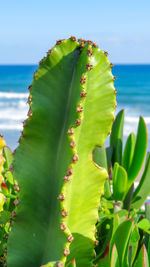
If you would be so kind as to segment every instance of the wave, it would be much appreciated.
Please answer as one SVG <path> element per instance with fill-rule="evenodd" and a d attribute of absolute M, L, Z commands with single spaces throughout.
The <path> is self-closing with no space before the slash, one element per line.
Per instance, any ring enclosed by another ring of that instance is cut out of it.
<path fill-rule="evenodd" d="M 19 123 L 15 124 L 4 124 L 6 123 L 2 124 L 0 122 L 0 130 L 14 130 L 21 131 L 23 128 L 23 124 Z"/>
<path fill-rule="evenodd" d="M 0 98 L 1 98 L 5 99 L 3 98 L 8 99 L 24 99 L 28 97 L 29 93 L 21 93 L 7 92 L 0 92 Z"/>
<path fill-rule="evenodd" d="M 139 117 L 131 117 L 127 116 L 126 118 L 125 116 L 125 121 L 129 123 L 138 123 L 139 119 Z M 145 122 L 148 124 L 150 124 L 150 117 L 144 117 Z"/>

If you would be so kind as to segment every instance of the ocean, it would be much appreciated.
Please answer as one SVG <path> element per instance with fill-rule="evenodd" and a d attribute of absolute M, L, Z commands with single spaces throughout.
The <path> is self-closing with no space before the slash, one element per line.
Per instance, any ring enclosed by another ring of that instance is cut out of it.
<path fill-rule="evenodd" d="M 27 88 L 31 83 L 33 76 L 34 71 L 37 69 L 37 65 L 0 65 L 0 133 L 3 134 L 7 144 L 12 150 L 16 148 L 18 144 L 18 140 L 22 129 L 22 123 L 27 116 L 28 106 L 27 102 L 28 92 Z M 139 117 L 141 114 L 145 119 L 147 126 L 149 137 L 150 139 L 150 65 L 115 65 L 113 69 L 113 74 L 119 78 L 115 81 L 115 85 L 117 92 L 117 104 L 116 114 L 120 109 L 125 109 L 125 118 L 124 137 L 125 141 L 130 132 L 136 133 Z M 148 148 L 150 151 L 150 140 L 148 143 Z"/>

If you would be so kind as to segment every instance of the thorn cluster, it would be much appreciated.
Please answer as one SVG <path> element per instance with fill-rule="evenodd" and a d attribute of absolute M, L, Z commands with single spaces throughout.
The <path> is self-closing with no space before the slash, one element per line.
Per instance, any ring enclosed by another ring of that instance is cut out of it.
<path fill-rule="evenodd" d="M 75 36 L 71 36 L 70 38 L 72 41 L 76 41 L 76 37 Z"/>

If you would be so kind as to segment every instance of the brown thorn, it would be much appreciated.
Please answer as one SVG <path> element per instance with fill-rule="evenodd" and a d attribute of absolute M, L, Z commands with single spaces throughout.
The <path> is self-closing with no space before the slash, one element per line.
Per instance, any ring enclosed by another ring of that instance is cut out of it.
<path fill-rule="evenodd" d="M 62 192 L 58 197 L 58 198 L 60 201 L 64 201 L 65 200 L 65 196 Z"/>
<path fill-rule="evenodd" d="M 16 216 L 16 212 L 14 210 L 12 213 L 12 218 Z"/>
<path fill-rule="evenodd" d="M 82 122 L 82 120 L 81 119 L 77 119 L 75 123 L 77 125 L 75 126 L 80 126 Z"/>
<path fill-rule="evenodd" d="M 73 168 L 71 167 L 67 170 L 66 175 L 69 176 L 73 174 Z"/>
<path fill-rule="evenodd" d="M 15 167 L 11 164 L 9 168 L 9 171 L 13 173 L 14 168 Z"/>
<path fill-rule="evenodd" d="M 80 44 L 80 48 L 84 48 L 85 44 L 86 43 L 82 42 Z"/>
<path fill-rule="evenodd" d="M 77 106 L 76 111 L 77 112 L 79 113 L 83 111 L 83 107 L 79 106 Z"/>
<path fill-rule="evenodd" d="M 84 42 L 84 41 L 81 37 L 80 39 L 79 37 L 78 42 Z"/>
<path fill-rule="evenodd" d="M 117 94 L 117 90 L 113 91 L 116 93 L 114 94 Z"/>
<path fill-rule="evenodd" d="M 47 58 L 45 56 L 39 61 L 39 65 L 43 63 L 43 61 Z"/>
<path fill-rule="evenodd" d="M 92 56 L 93 54 L 93 53 L 92 49 L 88 49 L 87 52 L 87 54 L 88 56 Z"/>
<path fill-rule="evenodd" d="M 15 184 L 14 185 L 14 190 L 18 192 L 20 191 L 19 185 Z"/>
<path fill-rule="evenodd" d="M 86 77 L 81 77 L 80 79 L 80 83 L 83 84 L 86 82 Z"/>
<path fill-rule="evenodd" d="M 104 53 L 107 57 L 108 56 L 108 52 L 104 51 Z"/>
<path fill-rule="evenodd" d="M 74 239 L 73 235 L 69 235 L 68 238 L 67 238 L 70 243 L 74 240 Z"/>
<path fill-rule="evenodd" d="M 65 223 L 62 222 L 60 225 L 60 229 L 63 231 L 67 230 L 66 229 L 66 227 Z"/>
<path fill-rule="evenodd" d="M 52 51 L 52 49 L 50 49 L 49 51 L 48 49 L 47 56 L 51 55 Z"/>
<path fill-rule="evenodd" d="M 69 135 L 73 135 L 74 133 L 74 129 L 72 127 L 68 129 L 67 134 Z"/>
<path fill-rule="evenodd" d="M 93 66 L 91 64 L 87 64 L 86 67 L 86 68 L 88 71 L 92 70 Z"/>
<path fill-rule="evenodd" d="M 27 123 L 28 120 L 26 119 L 23 123 L 23 127 L 26 127 Z"/>
<path fill-rule="evenodd" d="M 114 64 L 112 63 L 110 63 L 111 68 L 114 67 Z"/>
<path fill-rule="evenodd" d="M 80 98 L 85 98 L 87 94 L 85 90 L 81 91 L 80 96 L 82 97 Z"/>
<path fill-rule="evenodd" d="M 30 108 L 27 115 L 29 115 L 27 116 L 31 118 L 33 114 L 32 110 Z"/>
<path fill-rule="evenodd" d="M 31 84 L 28 88 L 29 92 L 30 90 L 31 92 L 32 86 Z"/>
<path fill-rule="evenodd" d="M 61 39 L 63 40 L 58 40 L 56 41 L 56 45 L 58 45 L 64 41 L 66 39 Z"/>
<path fill-rule="evenodd" d="M 114 106 L 115 109 L 117 107 L 117 103 L 115 103 Z"/>
<path fill-rule="evenodd" d="M 62 210 L 61 214 L 63 217 L 67 217 L 68 216 L 68 212 L 66 210 Z"/>
<path fill-rule="evenodd" d="M 116 75 L 115 77 L 114 75 L 113 80 L 117 79 Z"/>
<path fill-rule="evenodd" d="M 100 243 L 99 242 L 98 240 L 95 240 L 94 244 L 95 242 L 95 246 L 96 246 Z"/>
<path fill-rule="evenodd" d="M 14 205 L 17 206 L 18 206 L 19 202 L 20 201 L 16 198 L 14 201 Z"/>
<path fill-rule="evenodd" d="M 72 41 L 76 41 L 76 37 L 75 36 L 71 36 L 70 38 Z"/>
<path fill-rule="evenodd" d="M 16 151 L 15 149 L 12 153 L 13 157 L 15 155 L 15 151 Z"/>
<path fill-rule="evenodd" d="M 63 250 L 63 252 L 64 256 L 68 256 L 70 254 L 70 250 L 66 248 Z"/>
<path fill-rule="evenodd" d="M 21 135 L 19 139 L 18 138 L 18 143 L 20 143 L 21 139 Z"/>
<path fill-rule="evenodd" d="M 98 46 L 95 44 L 97 43 L 93 43 L 93 47 L 97 48 Z"/>
<path fill-rule="evenodd" d="M 75 153 L 72 158 L 72 160 L 74 163 L 78 161 L 79 159 L 79 157 L 77 153 Z"/>
<path fill-rule="evenodd" d="M 85 41 L 90 45 L 93 45 L 93 42 L 90 40 Z"/>
<path fill-rule="evenodd" d="M 75 141 L 73 140 L 71 140 L 70 143 L 70 147 L 74 148 L 76 145 Z"/>
<path fill-rule="evenodd" d="M 27 102 L 29 104 L 31 104 L 32 100 L 32 98 L 33 97 L 29 96 Z"/>
<path fill-rule="evenodd" d="M 36 70 L 33 75 L 33 77 L 34 79 L 37 73 Z"/>
<path fill-rule="evenodd" d="M 70 176 L 65 176 L 64 178 L 64 182 L 66 182 L 70 181 Z"/>

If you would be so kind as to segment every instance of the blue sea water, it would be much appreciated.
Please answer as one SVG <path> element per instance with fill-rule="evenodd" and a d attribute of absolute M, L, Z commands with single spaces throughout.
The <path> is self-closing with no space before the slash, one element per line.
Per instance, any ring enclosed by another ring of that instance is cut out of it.
<path fill-rule="evenodd" d="M 13 150 L 17 145 L 17 141 L 19 138 L 22 127 L 22 121 L 26 118 L 28 109 L 27 101 L 28 93 L 27 89 L 30 84 L 32 80 L 33 74 L 37 67 L 36 65 L 23 65 L 17 66 L 13 65 L 5 66 L 0 65 L 0 131 L 4 136 L 8 146 L 10 146 Z M 117 100 L 118 104 L 116 112 L 117 112 L 121 109 L 125 109 L 125 124 L 124 133 L 125 139 L 128 134 L 132 131 L 136 133 L 138 123 L 138 119 L 141 114 L 144 117 L 147 125 L 149 137 L 150 137 L 150 65 L 115 65 L 113 69 L 113 74 L 119 78 L 115 81 L 115 85 L 117 92 Z M 150 141 L 149 143 L 149 151 L 150 149 Z"/>

